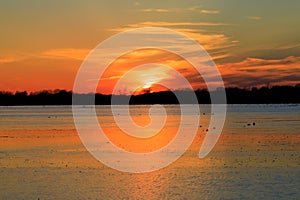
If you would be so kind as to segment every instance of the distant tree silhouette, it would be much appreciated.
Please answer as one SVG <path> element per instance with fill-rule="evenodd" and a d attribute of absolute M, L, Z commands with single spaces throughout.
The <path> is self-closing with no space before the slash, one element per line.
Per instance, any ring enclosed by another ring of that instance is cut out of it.
<path fill-rule="evenodd" d="M 227 103 L 232 104 L 257 104 L 300 103 L 300 83 L 295 86 L 274 86 L 270 88 L 266 87 L 246 89 L 236 88 L 226 88 Z M 23 105 L 72 105 L 72 92 L 64 90 L 44 90 L 42 91 L 28 94 L 26 91 L 18 91 L 14 93 L 10 92 L 0 91 L 0 105 L 4 106 Z M 161 92 L 147 93 L 136 95 L 130 97 L 130 104 L 177 104 L 179 103 L 174 93 L 170 91 L 163 91 Z M 175 91 L 175 93 L 180 94 L 195 92 L 199 104 L 210 104 L 210 93 L 206 90 L 187 91 L 183 90 L 184 91 Z M 86 101 L 78 102 L 76 104 L 88 104 L 107 105 L 111 104 L 111 99 L 112 95 L 95 94 L 95 101 L 86 103 Z M 94 94 L 73 94 L 78 95 L 79 99 L 86 100 Z M 118 95 L 113 97 L 121 100 L 129 97 L 125 95 Z M 194 103 L 187 99 L 185 103 Z"/>

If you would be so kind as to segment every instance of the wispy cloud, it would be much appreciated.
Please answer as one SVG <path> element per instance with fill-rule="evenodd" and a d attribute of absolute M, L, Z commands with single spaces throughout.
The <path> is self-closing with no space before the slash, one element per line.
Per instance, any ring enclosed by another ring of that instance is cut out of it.
<path fill-rule="evenodd" d="M 300 47 L 300 43 L 295 43 L 297 44 L 292 44 L 284 45 L 277 48 L 280 50 L 286 50 L 295 48 L 299 48 Z"/>
<path fill-rule="evenodd" d="M 223 59 L 231 56 L 231 54 L 227 52 L 223 52 L 219 53 L 214 53 L 210 54 L 210 55 L 215 62 L 220 59 Z"/>
<path fill-rule="evenodd" d="M 212 51 L 222 50 L 232 46 L 236 45 L 236 42 L 231 42 L 235 40 L 233 40 L 222 33 L 208 33 L 203 29 L 207 26 L 226 26 L 226 24 L 222 23 L 200 22 L 161 22 L 163 21 L 153 22 L 149 21 L 147 22 L 143 22 L 135 24 L 130 24 L 125 27 L 121 28 L 111 29 L 111 31 L 118 32 L 129 30 L 133 28 L 150 27 L 166 27 L 182 33 L 190 37 L 194 40 L 198 41 L 205 49 L 210 51 L 218 59 L 224 58 L 229 56 L 229 53 L 225 52 L 221 53 Z M 176 41 L 174 41 L 174 45 L 176 45 Z"/>
<path fill-rule="evenodd" d="M 1 56 L 0 59 L 0 64 L 11 63 L 18 62 L 28 58 L 29 57 L 31 56 L 27 55 L 21 55 L 15 54 L 11 53 L 13 54 L 6 54 Z"/>
<path fill-rule="evenodd" d="M 243 66 L 243 69 L 247 68 L 252 68 L 252 69 L 256 67 L 271 66 L 285 65 L 292 64 L 296 64 L 294 63 L 300 64 L 300 57 L 297 57 L 291 56 L 283 59 L 279 59 L 269 60 L 258 58 L 248 58 L 241 62 L 236 63 L 230 65 L 233 67 L 240 68 L 238 67 Z"/>
<path fill-rule="evenodd" d="M 208 10 L 202 9 L 204 10 L 199 11 L 204 14 L 209 14 L 213 15 L 218 14 L 221 12 L 217 10 Z"/>
<path fill-rule="evenodd" d="M 189 7 L 187 10 L 191 11 L 195 11 L 200 9 L 202 7 L 200 6 L 191 6 L 193 7 Z"/>
<path fill-rule="evenodd" d="M 300 57 L 295 57 L 291 56 L 283 59 L 272 60 L 268 60 L 259 58 L 248 58 L 240 62 L 234 63 L 230 63 L 219 65 L 220 70 L 224 80 L 227 86 L 247 87 L 252 86 L 262 86 L 268 84 L 274 85 L 289 84 L 296 84 L 300 82 Z"/>
<path fill-rule="evenodd" d="M 5 58 L 0 58 L 0 64 L 7 63 L 11 63 L 21 60 L 19 58 L 9 57 L 3 57 Z"/>
<path fill-rule="evenodd" d="M 219 14 L 221 12 L 218 10 L 214 10 L 202 9 L 200 9 L 204 7 L 200 5 L 201 6 L 194 6 L 183 8 L 148 8 L 140 9 L 141 12 L 155 12 L 159 13 L 176 12 L 188 12 L 195 11 L 200 12 L 204 14 L 213 15 Z"/>
<path fill-rule="evenodd" d="M 146 22 L 142 22 L 134 24 L 128 24 L 126 27 L 120 28 L 109 29 L 109 31 L 118 32 L 125 31 L 133 28 L 150 27 L 173 27 L 171 28 L 178 27 L 185 27 L 189 26 L 194 27 L 199 26 L 197 27 L 215 26 L 225 26 L 230 25 L 225 23 L 207 22 L 174 22 L 156 21 L 144 21 Z"/>
<path fill-rule="evenodd" d="M 164 22 L 160 21 L 162 22 L 145 22 L 141 24 L 143 25 L 147 25 L 152 26 L 150 25 L 165 26 L 222 26 L 229 25 L 224 23 L 208 22 Z"/>
<path fill-rule="evenodd" d="M 145 12 L 154 12 L 165 13 L 173 11 L 170 9 L 143 9 L 140 11 Z"/>
<path fill-rule="evenodd" d="M 68 48 L 64 48 L 62 49 L 53 49 L 46 51 L 42 53 L 41 53 L 40 57 L 46 58 L 57 59 L 66 59 L 83 60 L 87 56 L 90 51 L 90 49 L 82 49 Z"/>
<path fill-rule="evenodd" d="M 261 20 L 262 18 L 258 16 L 247 16 L 247 19 L 254 20 Z"/>
<path fill-rule="evenodd" d="M 60 59 L 73 60 L 77 60 L 81 61 L 84 60 L 91 50 L 92 49 L 83 49 L 67 48 L 63 48 L 61 49 L 50 49 L 45 51 L 33 53 L 13 54 L 7 55 L 3 55 L 0 59 L 0 64 L 13 63 L 25 60 L 32 59 Z"/>
<path fill-rule="evenodd" d="M 191 29 L 186 29 L 178 28 L 176 30 L 185 34 L 197 41 L 207 50 L 214 50 L 227 48 L 235 45 L 235 43 L 232 43 L 230 39 L 228 37 L 221 33 L 217 34 L 210 33 L 210 34 L 194 29 L 190 28 Z"/>
<path fill-rule="evenodd" d="M 168 9 L 164 8 L 148 8 L 142 9 L 139 11 L 146 12 L 156 12 L 160 13 L 175 12 L 185 12 L 198 11 L 202 12 L 203 11 L 203 13 L 208 14 L 217 14 L 220 12 L 216 10 L 204 10 L 201 11 L 202 6 L 191 6 L 193 7 L 183 8 L 166 8 Z"/>

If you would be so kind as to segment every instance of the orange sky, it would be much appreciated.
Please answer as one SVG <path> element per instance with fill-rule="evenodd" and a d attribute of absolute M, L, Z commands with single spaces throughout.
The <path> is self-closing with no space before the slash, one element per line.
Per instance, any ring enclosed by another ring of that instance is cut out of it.
<path fill-rule="evenodd" d="M 170 28 L 187 35 L 200 43 L 207 50 L 218 66 L 226 86 L 249 87 L 271 85 L 300 84 L 300 44 L 299 40 L 300 26 L 297 26 L 300 15 L 297 9 L 300 5 L 298 1 L 288 2 L 274 2 L 270 4 L 256 0 L 250 2 L 229 0 L 225 2 L 220 0 L 204 2 L 189 0 L 185 1 L 169 0 L 159 2 L 127 0 L 103 1 L 88 3 L 77 1 L 47 1 L 31 2 L 0 1 L 0 20 L 1 24 L 0 39 L 0 91 L 33 91 L 63 89 L 72 90 L 77 71 L 84 59 L 92 49 L 104 40 L 117 33 L 134 28 L 154 26 Z M 187 77 L 194 88 L 204 87 L 201 77 L 186 61 L 169 53 L 152 50 L 134 52 L 124 55 L 114 62 L 102 78 L 97 92 L 111 93 L 116 82 L 127 70 L 142 64 L 155 62 L 173 67 Z M 133 90 L 136 84 L 140 84 L 142 88 L 148 88 L 153 84 L 158 84 L 170 80 L 175 77 L 167 71 L 159 68 L 151 68 L 138 72 L 128 80 L 128 84 L 120 93 Z M 173 88 L 183 90 L 184 86 L 174 81 Z M 151 89 L 155 91 L 161 89 L 157 86 Z"/>

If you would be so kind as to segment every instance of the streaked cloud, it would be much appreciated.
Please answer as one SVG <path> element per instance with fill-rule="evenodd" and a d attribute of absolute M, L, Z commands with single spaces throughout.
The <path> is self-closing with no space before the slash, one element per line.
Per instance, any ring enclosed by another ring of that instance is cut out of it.
<path fill-rule="evenodd" d="M 227 48 L 235 45 L 235 43 L 232 43 L 230 39 L 226 36 L 224 34 L 218 33 L 220 34 L 215 33 L 211 33 L 209 34 L 204 31 L 205 32 L 202 32 L 198 30 L 190 28 L 191 29 L 182 29 L 178 28 L 176 30 L 185 34 L 197 41 L 207 50 L 214 50 Z"/>
<path fill-rule="evenodd" d="M 57 59 L 66 59 L 83 60 L 87 56 L 91 49 L 81 49 L 69 48 L 66 48 L 62 49 L 53 49 L 46 51 L 42 53 L 41 53 L 40 57 L 44 58 Z"/>
<path fill-rule="evenodd" d="M 5 58 L 0 58 L 0 64 L 7 63 L 11 63 L 21 60 L 19 58 L 9 57 L 3 57 Z"/>
<path fill-rule="evenodd" d="M 295 43 L 297 44 L 292 44 L 284 45 L 277 48 L 280 50 L 286 50 L 295 48 L 299 48 L 300 47 L 300 43 Z"/>
<path fill-rule="evenodd" d="M 32 59 L 57 59 L 72 60 L 76 60 L 83 61 L 87 55 L 88 55 L 91 50 L 92 49 L 82 49 L 68 48 L 65 48 L 61 49 L 50 49 L 45 51 L 33 53 L 24 53 L 21 55 L 13 54 L 7 55 L 3 55 L 0 59 L 0 64 L 13 63 L 25 60 Z"/>
<path fill-rule="evenodd" d="M 254 20 L 261 20 L 262 18 L 258 16 L 247 16 L 247 19 Z"/>
<path fill-rule="evenodd" d="M 184 12 L 189 11 L 187 12 L 194 11 L 198 11 L 202 12 L 203 11 L 203 13 L 208 14 L 217 14 L 220 12 L 216 10 L 202 10 L 201 11 L 202 6 L 191 6 L 193 7 L 183 8 L 166 8 L 168 9 L 164 8 L 150 8 L 142 9 L 139 11 L 146 12 L 155 12 L 159 13 L 176 12 Z"/>
<path fill-rule="evenodd" d="M 143 9 L 140 11 L 145 12 L 158 12 L 163 13 L 170 12 L 173 10 L 167 9 Z"/>
<path fill-rule="evenodd" d="M 111 31 L 121 32 L 123 31 L 130 30 L 133 28 L 147 27 L 149 26 L 156 27 L 160 27 L 160 26 L 164 27 L 171 28 L 176 31 L 180 32 L 188 36 L 203 46 L 205 50 L 209 51 L 214 60 L 218 60 L 227 58 L 232 55 L 228 52 L 227 48 L 235 46 L 237 42 L 231 38 L 230 38 L 224 34 L 220 33 L 209 33 L 206 31 L 204 29 L 205 26 L 221 26 L 221 25 L 225 26 L 225 24 L 219 23 L 199 22 L 195 23 L 191 22 L 164 22 L 160 21 L 158 22 L 143 22 L 135 24 L 130 24 L 126 27 L 113 29 Z M 169 43 L 173 43 L 173 47 L 183 48 L 177 45 L 183 45 L 174 40 Z M 201 29 L 197 26 L 203 26 L 203 29 Z M 165 37 L 166 39 L 169 37 Z M 157 33 L 152 33 L 155 34 Z"/>
<path fill-rule="evenodd" d="M 170 28 L 179 27 L 185 27 L 189 26 L 194 27 L 199 27 L 221 26 L 227 26 L 231 24 L 222 23 L 210 22 L 174 22 L 156 21 L 145 21 L 143 22 L 142 22 L 134 24 L 129 24 L 126 26 L 121 28 L 117 28 L 109 29 L 109 31 L 118 32 L 120 32 L 132 29 L 132 28 L 151 27 L 172 27 Z"/>
<path fill-rule="evenodd" d="M 276 66 L 281 65 L 296 64 L 294 63 L 300 64 L 300 57 L 297 57 L 291 56 L 283 59 L 279 59 L 269 60 L 258 58 L 248 58 L 241 62 L 230 64 L 231 66 L 236 68 L 240 68 L 240 66 L 243 66 L 243 69 L 250 68 L 248 67 L 255 68 L 265 66 Z"/>
<path fill-rule="evenodd" d="M 226 58 L 231 56 L 231 54 L 227 52 L 222 52 L 220 53 L 216 53 L 210 54 L 210 55 L 215 62 L 217 62 L 217 60 Z"/>
<path fill-rule="evenodd" d="M 289 56 L 283 59 L 279 59 L 269 60 L 258 58 L 248 58 L 240 62 L 234 63 L 230 63 L 218 65 L 220 71 L 223 77 L 226 86 L 247 87 L 251 87 L 255 86 L 259 87 L 271 84 L 272 85 L 284 85 L 289 84 L 294 85 L 300 82 L 300 57 Z"/>
<path fill-rule="evenodd" d="M 111 77 L 107 77 L 101 78 L 102 81 L 106 80 L 110 80 L 119 79 L 123 77 L 121 76 L 109 76 Z"/>
<path fill-rule="evenodd" d="M 191 11 L 195 11 L 200 9 L 202 6 L 191 6 L 193 7 L 189 7 L 187 10 Z"/>
<path fill-rule="evenodd" d="M 213 15 L 218 14 L 221 12 L 217 10 L 208 10 L 202 9 L 204 10 L 199 11 L 204 14 L 209 14 Z"/>
<path fill-rule="evenodd" d="M 26 54 L 22 55 L 14 54 L 13 53 L 9 54 L 5 53 L 7 54 L 2 54 L 0 58 L 0 64 L 12 63 L 21 61 L 28 58 L 30 56 L 28 55 L 24 55 Z"/>
<path fill-rule="evenodd" d="M 236 43 L 231 41 L 235 41 L 220 33 L 208 33 L 204 30 L 199 29 L 198 25 L 199 26 L 225 26 L 225 24 L 221 23 L 200 22 L 196 23 L 188 22 L 164 22 L 160 21 L 158 22 L 143 22 L 135 24 L 130 24 L 126 27 L 121 28 L 111 29 L 111 31 L 120 32 L 132 29 L 132 28 L 149 27 L 149 26 L 154 27 L 166 27 L 171 28 L 176 31 L 180 32 L 187 35 L 197 41 L 207 50 L 213 50 L 227 48 L 235 45 Z M 176 42 L 177 41 L 174 41 L 174 46 Z M 186 28 L 181 28 L 184 27 Z"/>

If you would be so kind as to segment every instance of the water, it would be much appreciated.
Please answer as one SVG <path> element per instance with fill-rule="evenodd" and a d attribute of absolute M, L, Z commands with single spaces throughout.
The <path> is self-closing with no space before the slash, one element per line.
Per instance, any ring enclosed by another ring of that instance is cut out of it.
<path fill-rule="evenodd" d="M 283 199 L 300 199 L 300 104 L 291 104 L 289 105 L 228 105 L 227 117 L 221 137 L 211 153 L 203 159 L 198 159 L 198 153 L 212 115 L 209 105 L 200 105 L 200 113 L 189 112 L 200 116 L 200 126 L 194 142 L 184 155 L 170 166 L 151 173 L 135 174 L 120 172 L 104 165 L 90 155 L 82 144 L 76 131 L 70 106 L 0 107 L 0 169 L 1 179 L 0 188 L 0 199 L 138 199 Z M 112 141 L 129 151 L 152 151 L 168 143 L 176 130 L 181 116 L 179 105 L 165 105 L 168 116 L 163 132 L 148 141 L 129 141 L 126 137 L 121 135 L 108 106 L 96 106 L 97 116 L 104 130 Z M 130 114 L 138 125 L 145 126 L 150 122 L 149 105 L 131 106 Z M 159 112 L 154 112 L 153 115 L 159 115 Z"/>
<path fill-rule="evenodd" d="M 295 134 L 299 133 L 300 127 L 300 104 L 287 104 L 289 105 L 279 104 L 268 105 L 258 104 L 248 105 L 227 105 L 227 116 L 223 134 L 230 133 L 241 134 L 250 133 L 254 131 L 262 134 L 275 133 L 284 133 Z M 44 130 L 59 129 L 63 130 L 70 129 L 74 129 L 74 123 L 71 106 L 18 106 L 14 107 L 0 107 L 0 130 L 25 129 L 31 130 L 34 129 L 40 129 Z M 114 123 L 110 109 L 110 106 L 96 106 L 96 110 L 99 120 L 104 126 L 108 126 Z M 130 107 L 130 113 L 132 117 L 148 117 L 150 105 L 138 105 Z M 169 116 L 179 117 L 181 113 L 179 105 L 165 105 L 166 111 Z M 211 114 L 209 105 L 200 105 L 200 116 L 203 121 L 208 120 Z M 248 123 L 252 124 L 255 123 L 255 130 L 252 125 L 250 131 L 248 131 Z"/>

